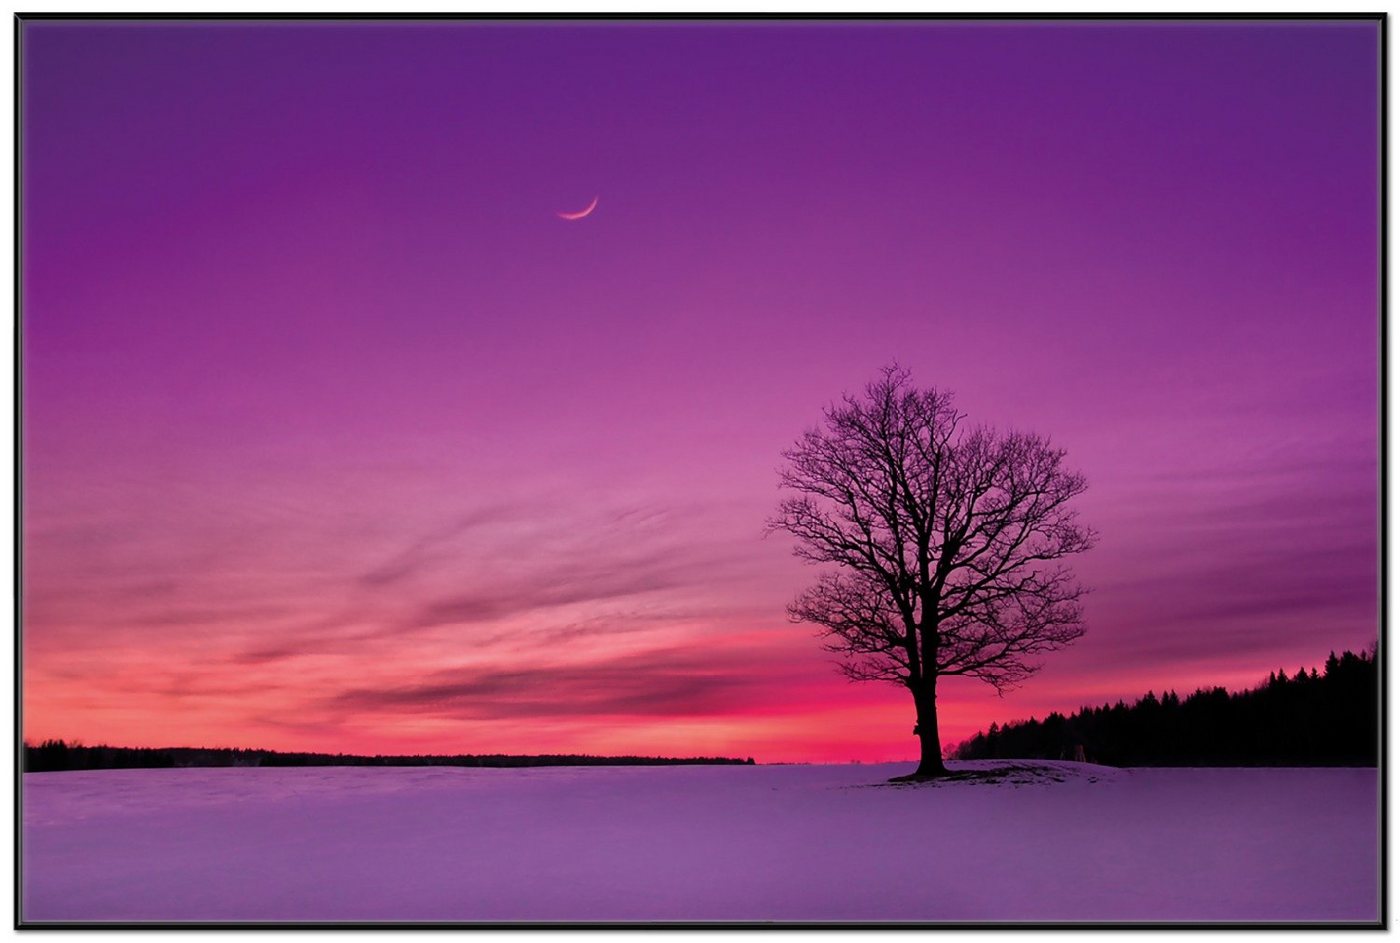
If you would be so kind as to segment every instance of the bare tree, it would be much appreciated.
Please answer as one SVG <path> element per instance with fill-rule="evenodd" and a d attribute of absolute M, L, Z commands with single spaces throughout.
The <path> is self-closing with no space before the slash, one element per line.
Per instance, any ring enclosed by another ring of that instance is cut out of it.
<path fill-rule="evenodd" d="M 890 681 L 908 688 L 913 697 L 922 756 L 914 779 L 944 775 L 935 699 L 940 676 L 979 678 L 1002 692 L 1039 670 L 1036 655 L 1063 647 L 1084 634 L 1080 601 L 1084 590 L 1060 561 L 1093 545 L 1094 532 L 1079 523 L 1070 501 L 1085 490 L 1084 476 L 1063 467 L 1064 453 L 1040 436 L 967 425 L 947 391 L 914 388 L 907 370 L 891 365 L 859 397 L 850 395 L 825 410 L 824 422 L 784 451 L 780 485 L 795 494 L 782 500 L 768 527 L 796 537 L 795 555 L 814 564 L 837 564 L 788 606 L 792 619 L 820 626 L 826 649 L 841 656 L 841 670 L 851 681 Z"/>

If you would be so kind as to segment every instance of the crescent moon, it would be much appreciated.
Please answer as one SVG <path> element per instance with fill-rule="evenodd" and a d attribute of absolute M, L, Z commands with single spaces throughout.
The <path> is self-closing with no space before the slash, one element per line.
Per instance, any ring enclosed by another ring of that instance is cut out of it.
<path fill-rule="evenodd" d="M 571 213 L 559 212 L 557 214 L 561 219 L 568 220 L 578 220 L 586 217 L 591 214 L 598 204 L 599 200 L 597 195 L 587 207 L 580 211 Z"/>

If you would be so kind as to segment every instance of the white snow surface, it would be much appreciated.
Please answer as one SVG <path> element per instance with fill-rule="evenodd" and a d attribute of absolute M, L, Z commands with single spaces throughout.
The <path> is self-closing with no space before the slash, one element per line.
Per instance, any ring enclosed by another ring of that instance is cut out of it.
<path fill-rule="evenodd" d="M 908 765 L 718 766 L 493 769 L 446 768 L 233 768 L 32 773 L 23 775 L 22 914 L 24 921 L 1367 921 L 1378 917 L 1378 777 L 1375 769 L 1113 769 L 1085 764 L 1037 762 L 1000 781 L 886 785 Z M 1008 765 L 988 761 L 953 765 L 964 770 Z"/>

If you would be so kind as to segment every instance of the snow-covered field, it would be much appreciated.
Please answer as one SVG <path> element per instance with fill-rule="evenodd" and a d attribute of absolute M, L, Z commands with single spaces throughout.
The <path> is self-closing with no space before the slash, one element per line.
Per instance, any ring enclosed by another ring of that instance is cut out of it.
<path fill-rule="evenodd" d="M 909 766 L 777 766 L 478 769 L 443 768 L 199 769 L 44 773 L 24 775 L 22 917 L 27 921 L 515 921 L 643 921 L 1376 920 L 1378 892 L 1377 773 L 1366 769 L 1115 769 L 1060 762 L 1001 781 L 910 786 L 882 784 Z"/>

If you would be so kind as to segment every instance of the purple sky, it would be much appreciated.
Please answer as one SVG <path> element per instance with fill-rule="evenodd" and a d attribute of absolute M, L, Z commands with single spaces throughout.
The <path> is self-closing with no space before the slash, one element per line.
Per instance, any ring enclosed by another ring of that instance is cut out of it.
<path fill-rule="evenodd" d="M 783 605 L 815 575 L 761 528 L 775 504 L 777 455 L 835 398 L 898 357 L 922 384 L 950 387 L 972 419 L 1048 433 L 1091 482 L 1079 506 L 1102 540 L 1076 567 L 1089 585 L 1088 635 L 1004 701 L 972 682 L 942 686 L 943 736 L 952 742 L 993 721 L 1207 682 L 1239 686 L 1374 640 L 1377 627 L 1377 23 L 918 23 L 912 24 L 30 23 L 23 27 L 24 685 L 25 735 L 113 742 L 359 750 L 701 752 L 783 759 L 895 758 L 915 753 L 911 706 L 899 688 L 846 684 Z M 598 209 L 581 221 L 559 219 L 598 196 Z"/>

